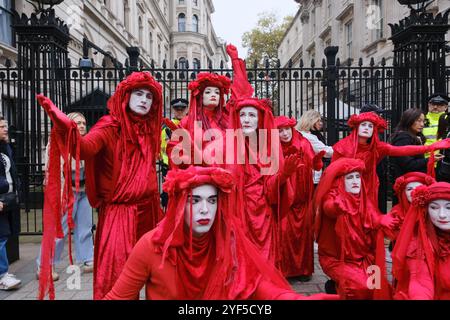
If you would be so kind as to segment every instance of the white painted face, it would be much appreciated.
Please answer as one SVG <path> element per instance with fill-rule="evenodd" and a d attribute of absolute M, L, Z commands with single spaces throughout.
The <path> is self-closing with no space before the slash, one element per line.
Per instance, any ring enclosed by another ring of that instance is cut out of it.
<path fill-rule="evenodd" d="M 360 193 L 361 189 L 361 176 L 359 172 L 353 172 L 346 175 L 345 176 L 345 191 L 349 193 L 354 194 L 356 195 Z"/>
<path fill-rule="evenodd" d="M 203 93 L 203 105 L 207 107 L 216 107 L 219 105 L 220 99 L 220 89 L 216 87 L 206 87 Z"/>
<path fill-rule="evenodd" d="M 280 140 L 285 143 L 289 143 L 292 139 L 292 128 L 288 127 L 284 127 L 279 129 Z"/>
<path fill-rule="evenodd" d="M 373 123 L 368 121 L 363 121 L 359 126 L 358 133 L 359 137 L 370 139 L 373 135 L 374 129 Z"/>
<path fill-rule="evenodd" d="M 418 182 L 411 182 L 406 185 L 405 191 L 404 191 L 408 201 L 410 204 L 412 201 L 412 191 L 419 186 L 424 184 Z"/>
<path fill-rule="evenodd" d="M 131 94 L 129 103 L 129 107 L 135 114 L 143 116 L 148 114 L 150 112 L 153 101 L 153 96 L 152 92 L 146 89 L 136 89 L 138 90 L 134 90 Z"/>
<path fill-rule="evenodd" d="M 444 231 L 450 232 L 450 200 L 435 200 L 431 202 L 428 206 L 428 212 L 433 225 L 440 229 Z"/>
<path fill-rule="evenodd" d="M 244 135 L 248 135 L 254 132 L 258 129 L 258 111 L 255 107 L 249 106 L 247 107 L 243 107 L 240 111 L 240 120 L 242 128 Z"/>
<path fill-rule="evenodd" d="M 190 212 L 191 200 L 192 202 L 192 225 L 193 235 L 197 237 L 209 232 L 214 222 L 217 210 L 218 192 L 217 188 L 212 185 L 203 185 L 192 189 L 192 198 L 188 197 L 185 207 L 184 216 L 185 223 L 189 228 L 191 224 L 190 216 Z"/>

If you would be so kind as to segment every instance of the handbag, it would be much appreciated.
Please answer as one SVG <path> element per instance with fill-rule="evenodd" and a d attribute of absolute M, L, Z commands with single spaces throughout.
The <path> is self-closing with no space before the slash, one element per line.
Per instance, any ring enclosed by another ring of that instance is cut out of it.
<path fill-rule="evenodd" d="M 443 158 L 439 163 L 437 168 L 438 174 L 440 177 L 450 181 L 450 162 L 446 162 L 447 158 Z"/>

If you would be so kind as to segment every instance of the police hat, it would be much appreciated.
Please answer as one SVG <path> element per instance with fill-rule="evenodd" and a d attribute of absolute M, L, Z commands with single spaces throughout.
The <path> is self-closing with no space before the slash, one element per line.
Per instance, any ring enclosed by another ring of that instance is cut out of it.
<path fill-rule="evenodd" d="M 429 97 L 429 103 L 436 104 L 443 104 L 448 105 L 449 101 L 450 103 L 450 99 L 447 95 L 443 94 L 435 94 Z"/>
<path fill-rule="evenodd" d="M 371 103 L 368 103 L 361 107 L 360 112 L 360 113 L 373 112 L 374 112 L 380 115 L 386 113 L 386 110 L 385 110 L 381 108 L 375 104 Z"/>
<path fill-rule="evenodd" d="M 176 98 L 171 101 L 171 107 L 175 108 L 176 109 L 184 109 L 188 107 L 188 100 L 181 98 Z"/>

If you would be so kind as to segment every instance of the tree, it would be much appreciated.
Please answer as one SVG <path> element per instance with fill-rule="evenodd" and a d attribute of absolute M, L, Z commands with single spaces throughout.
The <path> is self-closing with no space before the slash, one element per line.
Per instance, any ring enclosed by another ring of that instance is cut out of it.
<path fill-rule="evenodd" d="M 259 66 L 264 66 L 265 59 L 269 59 L 271 66 L 275 65 L 278 58 L 278 48 L 283 38 L 285 33 L 293 20 L 293 16 L 286 16 L 280 24 L 277 15 L 273 12 L 263 12 L 257 15 L 259 18 L 256 27 L 249 31 L 244 33 L 242 40 L 242 46 L 248 49 L 247 63 L 252 64 L 256 60 Z"/>

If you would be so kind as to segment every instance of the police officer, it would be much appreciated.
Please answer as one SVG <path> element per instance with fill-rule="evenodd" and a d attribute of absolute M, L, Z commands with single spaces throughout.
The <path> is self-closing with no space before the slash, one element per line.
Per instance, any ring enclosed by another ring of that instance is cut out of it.
<path fill-rule="evenodd" d="M 446 113 L 450 99 L 448 96 L 440 93 L 430 96 L 428 104 L 428 112 L 425 118 L 425 128 L 423 129 L 423 133 L 427 140 L 426 141 L 425 145 L 430 145 L 437 141 L 437 137 L 439 121 L 440 117 Z"/>
<path fill-rule="evenodd" d="M 163 177 L 165 177 L 167 173 L 169 166 L 169 159 L 166 150 L 167 146 L 167 142 L 170 140 L 172 132 L 164 123 L 163 125 L 161 135 L 161 172 Z M 174 124 L 178 125 L 181 121 L 187 114 L 188 108 L 188 100 L 181 98 L 177 98 L 172 100 L 170 104 L 172 109 L 172 114 L 173 118 L 171 119 Z M 164 191 L 161 195 L 161 203 L 163 207 L 167 207 L 167 195 Z"/>

